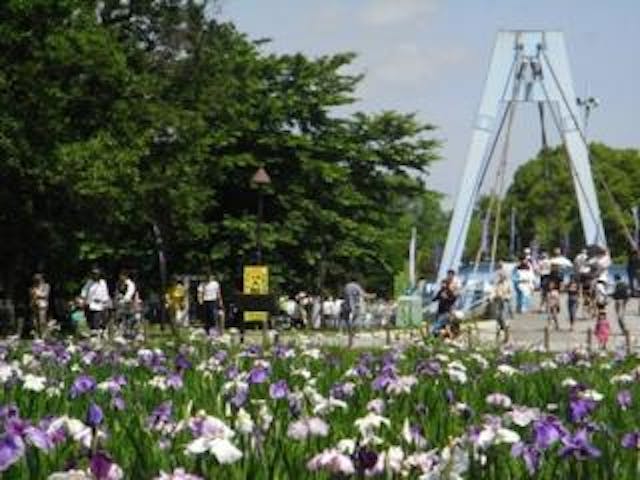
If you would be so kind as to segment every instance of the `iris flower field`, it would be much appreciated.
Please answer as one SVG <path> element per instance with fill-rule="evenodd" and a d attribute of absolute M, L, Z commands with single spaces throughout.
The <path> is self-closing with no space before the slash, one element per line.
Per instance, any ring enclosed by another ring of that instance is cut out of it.
<path fill-rule="evenodd" d="M 208 337 L 201 331 L 194 331 L 180 341 L 113 338 L 107 339 L 24 341 L 9 338 L 0 342 L 0 470 L 2 479 L 300 479 L 304 478 L 535 479 L 640 479 L 640 362 L 637 356 L 575 352 L 554 355 L 511 348 L 470 350 L 461 345 L 417 339 L 406 345 L 369 351 L 319 346 L 312 337 L 302 334 L 265 350 L 259 345 L 241 345 L 228 335 Z"/>

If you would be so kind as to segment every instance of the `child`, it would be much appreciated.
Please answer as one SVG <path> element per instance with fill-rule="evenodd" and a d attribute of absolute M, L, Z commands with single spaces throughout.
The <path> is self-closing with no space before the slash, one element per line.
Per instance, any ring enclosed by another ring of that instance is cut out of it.
<path fill-rule="evenodd" d="M 84 304 L 82 297 L 76 297 L 75 300 L 70 302 L 69 316 L 72 328 L 75 334 L 79 334 L 78 333 L 82 334 L 86 333 L 87 329 L 87 324 L 85 315 Z"/>
<path fill-rule="evenodd" d="M 559 286 L 554 280 L 548 281 L 547 306 L 549 317 L 549 322 L 553 321 L 556 330 L 559 330 L 558 317 L 560 310 L 560 297 Z"/>
<path fill-rule="evenodd" d="M 616 274 L 614 277 L 615 282 L 615 286 L 613 294 L 613 298 L 615 303 L 615 309 L 618 322 L 620 328 L 623 333 L 627 330 L 624 321 L 626 307 L 629 297 L 629 287 L 627 283 L 622 280 L 620 275 Z"/>
<path fill-rule="evenodd" d="M 595 334 L 598 341 L 601 349 L 606 350 L 610 332 L 609 322 L 606 317 L 606 309 L 599 309 L 598 314 L 597 321 L 595 329 Z"/>

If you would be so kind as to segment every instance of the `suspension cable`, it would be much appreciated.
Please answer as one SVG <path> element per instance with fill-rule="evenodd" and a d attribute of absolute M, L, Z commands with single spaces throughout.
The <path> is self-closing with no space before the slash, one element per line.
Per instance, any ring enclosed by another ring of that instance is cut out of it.
<path fill-rule="evenodd" d="M 483 182 L 492 156 L 495 150 L 500 133 L 506 120 L 508 111 L 511 106 L 511 102 L 508 102 L 506 106 L 499 124 L 497 132 L 488 154 L 483 161 L 481 174 L 476 180 L 473 191 L 472 199 L 474 199 L 479 191 Z M 516 66 L 519 56 L 518 51 L 514 56 L 503 90 L 505 93 L 511 80 L 511 76 Z M 454 252 L 458 250 L 462 241 L 462 231 L 457 232 L 456 240 L 454 244 Z M 473 201 L 468 203 L 465 209 L 465 218 L 469 217 L 475 201 Z"/>
<path fill-rule="evenodd" d="M 569 113 L 575 127 L 586 148 L 588 157 L 592 156 L 590 151 L 588 142 L 583 131 L 580 127 L 579 123 L 569 103 L 565 92 L 561 85 L 554 69 L 544 49 L 541 49 L 542 54 L 548 67 L 552 75 L 552 77 L 560 93 L 564 104 Z M 630 245 L 634 248 L 639 248 L 634 239 L 626 223 L 622 209 L 616 201 L 606 182 L 601 175 L 596 175 L 600 183 L 608 197 L 617 215 L 625 236 Z"/>
<path fill-rule="evenodd" d="M 491 251 L 490 264 L 490 271 L 494 270 L 495 265 L 502 210 L 502 199 L 504 192 L 506 180 L 508 157 L 510 146 L 512 127 L 516 109 L 514 103 L 514 107 L 510 111 L 503 145 L 501 163 L 497 175 L 498 188 L 497 197 L 497 205 Z"/>

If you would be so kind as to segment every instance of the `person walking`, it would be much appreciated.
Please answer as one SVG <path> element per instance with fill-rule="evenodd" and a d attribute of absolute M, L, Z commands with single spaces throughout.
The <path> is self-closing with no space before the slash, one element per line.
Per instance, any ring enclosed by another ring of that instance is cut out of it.
<path fill-rule="evenodd" d="M 32 313 L 32 321 L 35 334 L 38 338 L 42 336 L 47 324 L 49 303 L 50 285 L 44 280 L 44 275 L 40 273 L 36 273 L 33 277 L 33 281 L 30 290 L 30 294 Z"/>
<path fill-rule="evenodd" d="M 220 285 L 214 274 L 209 273 L 206 280 L 198 285 L 197 294 L 198 303 L 203 307 L 204 311 L 205 328 L 208 334 L 214 328 L 222 329 L 220 324 L 221 314 L 224 310 L 223 300 Z"/>
<path fill-rule="evenodd" d="M 124 270 L 120 272 L 116 290 L 116 315 L 118 323 L 124 328 L 125 332 L 129 334 L 134 331 L 135 321 L 136 299 L 138 293 L 136 284 L 131 278 L 128 272 Z"/>
<path fill-rule="evenodd" d="M 90 278 L 85 284 L 81 292 L 81 296 L 85 305 L 87 322 L 91 330 L 96 330 L 103 329 L 106 324 L 106 312 L 110 305 L 111 301 L 106 281 L 103 277 L 100 268 L 94 267 L 91 271 Z"/>
<path fill-rule="evenodd" d="M 520 314 L 524 313 L 528 310 L 530 298 L 534 290 L 534 285 L 535 277 L 529 262 L 526 257 L 520 257 L 520 262 L 513 272 L 513 280 L 515 285 L 516 299 L 516 312 Z"/>
<path fill-rule="evenodd" d="M 499 269 L 493 291 L 493 295 L 496 311 L 496 318 L 499 330 L 506 332 L 507 325 L 505 317 L 506 311 L 510 310 L 509 304 L 510 306 L 512 295 L 512 287 L 511 282 L 504 271 L 500 270 Z"/>
<path fill-rule="evenodd" d="M 614 279 L 615 283 L 613 295 L 615 310 L 618 324 L 623 334 L 627 331 L 624 319 L 628 300 L 630 295 L 629 286 L 626 282 L 624 282 L 619 274 L 615 274 Z"/>
<path fill-rule="evenodd" d="M 559 325 L 558 318 L 560 311 L 560 296 L 559 283 L 552 279 L 550 279 L 548 283 L 547 301 L 548 323 L 549 324 L 553 323 L 556 331 L 560 330 L 559 329 Z"/>

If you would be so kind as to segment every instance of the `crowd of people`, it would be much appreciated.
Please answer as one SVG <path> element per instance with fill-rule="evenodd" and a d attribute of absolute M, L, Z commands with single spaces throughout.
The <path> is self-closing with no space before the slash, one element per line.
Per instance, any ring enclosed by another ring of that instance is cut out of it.
<path fill-rule="evenodd" d="M 595 324 L 594 332 L 601 346 L 605 349 L 610 335 L 608 305 L 613 300 L 616 319 L 621 333 L 627 333 L 625 318 L 628 301 L 637 290 L 638 252 L 632 252 L 627 266 L 628 282 L 624 281 L 620 274 L 615 274 L 612 283 L 609 277 L 611 258 L 608 249 L 594 245 L 582 250 L 573 261 L 564 256 L 559 248 L 555 248 L 550 256 L 544 251 L 537 257 L 532 256 L 530 249 L 526 249 L 510 274 L 505 265 L 499 265 L 492 291 L 492 298 L 499 330 L 505 331 L 507 327 L 507 319 L 513 318 L 512 303 L 515 299 L 515 311 L 521 314 L 533 309 L 547 316 L 548 327 L 559 330 L 563 302 L 566 306 L 566 316 L 570 331 L 574 331 L 576 320 L 580 317 L 594 320 Z M 539 288 L 539 303 L 537 310 L 533 304 L 533 292 Z M 566 302 L 561 301 L 564 295 Z"/>
<path fill-rule="evenodd" d="M 44 336 L 50 328 L 58 329 L 62 327 L 71 332 L 94 331 L 102 331 L 112 328 L 119 329 L 127 336 L 135 335 L 140 329 L 144 318 L 157 320 L 161 317 L 160 310 L 164 307 L 169 325 L 180 327 L 189 326 L 189 294 L 181 278 L 175 275 L 163 295 L 151 292 L 144 303 L 139 287 L 128 270 L 121 270 L 110 289 L 109 284 L 100 268 L 93 267 L 75 298 L 65 303 L 64 308 L 53 308 L 51 288 L 43 273 L 34 273 L 29 291 L 29 313 L 26 318 L 27 322 L 17 326 L 18 333 L 26 334 L 30 333 L 36 338 Z M 221 287 L 214 274 L 206 273 L 198 283 L 196 297 L 198 315 L 207 331 L 218 326 L 224 314 L 224 305 Z"/>
<path fill-rule="evenodd" d="M 244 316 L 234 301 L 225 307 L 221 285 L 213 273 L 206 271 L 204 275 L 185 277 L 174 276 L 162 295 L 149 290 L 144 300 L 138 284 L 129 270 L 122 270 L 113 282 L 109 282 L 101 268 L 93 267 L 75 297 L 64 304 L 64 308 L 52 308 L 52 290 L 43 273 L 36 273 L 29 289 L 29 312 L 23 325 L 16 327 L 20 333 L 32 335 L 37 338 L 44 336 L 49 330 L 63 328 L 72 333 L 120 329 L 127 336 L 132 336 L 139 332 L 143 321 L 158 322 L 164 313 L 169 326 L 182 328 L 196 324 L 201 325 L 209 332 L 216 328 L 222 328 L 225 319 L 233 326 L 238 326 Z M 355 328 L 369 328 L 395 323 L 396 304 L 370 294 L 356 281 L 349 281 L 338 296 L 301 293 L 280 298 L 276 310 L 272 312 L 270 324 L 278 328 L 288 328 L 292 327 L 318 329 L 325 328 L 344 329 L 352 333 Z"/>
<path fill-rule="evenodd" d="M 546 316 L 549 328 L 559 330 L 565 316 L 571 332 L 579 318 L 594 319 L 595 335 L 604 348 L 611 333 L 607 307 L 611 301 L 620 332 L 628 332 L 625 317 L 629 299 L 640 290 L 640 256 L 636 250 L 631 253 L 627 265 L 627 282 L 618 273 L 611 284 L 608 273 L 612 260 L 607 249 L 594 245 L 582 250 L 572 261 L 558 248 L 535 255 L 527 247 L 515 264 L 499 263 L 492 281 L 490 296 L 492 310 L 500 332 L 506 332 L 514 314 L 535 311 Z M 170 326 L 185 327 L 195 320 L 201 321 L 207 331 L 220 327 L 226 316 L 233 313 L 233 304 L 226 311 L 221 286 L 215 275 L 209 272 L 198 278 L 194 296 L 180 277 L 174 277 L 165 292 L 149 296 L 144 303 L 139 288 L 129 271 L 121 270 L 111 289 L 102 271 L 94 266 L 76 297 L 65 306 L 65 321 L 72 331 L 103 330 L 112 327 L 121 328 L 126 335 L 133 335 L 139 330 L 143 319 L 158 318 L 162 309 L 167 315 Z M 349 281 L 338 296 L 301 293 L 280 297 L 278 304 L 279 313 L 272 317 L 275 326 L 345 329 L 351 333 L 354 329 L 394 325 L 398 304 L 367 293 L 358 281 Z M 436 315 L 430 326 L 430 333 L 435 336 L 454 337 L 459 334 L 462 317 L 462 281 L 455 271 L 449 270 L 432 299 L 437 305 Z M 29 330 L 38 338 L 46 333 L 51 315 L 51 288 L 42 273 L 35 273 L 29 292 L 30 305 Z"/>
<path fill-rule="evenodd" d="M 544 251 L 535 256 L 530 248 L 526 248 L 515 264 L 499 263 L 493 278 L 489 294 L 491 311 L 497 322 L 497 328 L 507 336 L 508 322 L 514 318 L 514 313 L 522 314 L 533 311 L 546 316 L 549 328 L 561 329 L 562 311 L 566 310 L 569 331 L 573 331 L 578 318 L 592 319 L 595 325 L 594 332 L 601 346 L 605 349 L 611 332 L 608 305 L 613 301 L 616 320 L 622 334 L 627 332 L 625 317 L 629 299 L 639 290 L 640 256 L 636 250 L 630 253 L 627 265 L 627 282 L 619 274 L 615 274 L 612 283 L 609 277 L 611 258 L 608 249 L 595 245 L 584 249 L 572 260 L 566 257 L 559 248 L 554 248 L 550 254 Z M 442 280 L 432 301 L 437 302 L 437 311 L 430 329 L 432 336 L 454 337 L 458 334 L 463 300 L 461 281 L 454 270 L 450 270 L 446 278 Z M 539 304 L 534 306 L 537 292 L 539 290 Z"/>

